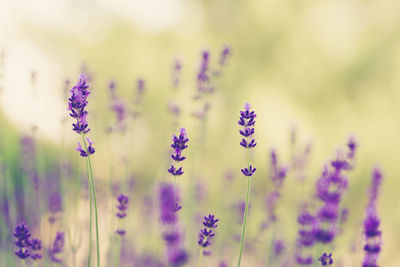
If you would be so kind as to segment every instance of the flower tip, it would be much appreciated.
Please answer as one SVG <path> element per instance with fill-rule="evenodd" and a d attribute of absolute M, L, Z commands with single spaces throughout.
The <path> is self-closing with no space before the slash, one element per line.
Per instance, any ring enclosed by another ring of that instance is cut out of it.
<path fill-rule="evenodd" d="M 246 102 L 244 105 L 244 109 L 248 111 L 249 109 L 250 111 L 251 107 L 250 103 Z"/>

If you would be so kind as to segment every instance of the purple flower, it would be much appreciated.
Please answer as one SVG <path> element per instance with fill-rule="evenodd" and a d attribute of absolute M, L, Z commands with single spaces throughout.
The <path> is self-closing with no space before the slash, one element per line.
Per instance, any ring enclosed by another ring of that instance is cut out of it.
<path fill-rule="evenodd" d="M 79 134 L 86 134 L 91 130 L 88 128 L 87 117 L 88 112 L 85 109 L 88 103 L 87 98 L 90 94 L 88 80 L 84 74 L 81 74 L 79 81 L 77 83 L 70 91 L 72 95 L 69 99 L 69 105 L 68 109 L 70 112 L 69 114 L 71 117 L 76 119 L 76 121 L 73 125 L 73 130 Z M 76 149 L 82 157 L 86 157 L 89 155 L 94 154 L 95 150 L 92 143 L 88 137 L 87 139 L 89 146 L 83 150 L 79 142 Z"/>
<path fill-rule="evenodd" d="M 383 176 L 381 171 L 379 167 L 374 167 L 372 174 L 372 179 L 370 188 L 369 193 L 369 201 L 371 205 L 375 205 L 376 202 L 378 197 L 378 192 L 381 181 Z"/>
<path fill-rule="evenodd" d="M 328 254 L 324 252 L 320 258 L 318 259 L 321 263 L 321 266 L 332 265 L 333 263 L 332 257 L 332 253 Z"/>
<path fill-rule="evenodd" d="M 187 136 L 185 128 L 181 128 L 179 136 L 173 135 L 172 139 L 173 143 L 171 145 L 172 149 L 174 150 L 171 156 L 172 159 L 176 162 L 180 162 L 186 159 L 186 157 L 182 156 L 182 151 L 188 147 L 187 143 L 189 140 Z M 174 176 L 179 176 L 183 174 L 184 173 L 182 169 L 182 167 L 177 168 L 173 165 L 171 165 L 171 166 L 168 170 L 168 172 Z"/>
<path fill-rule="evenodd" d="M 59 257 L 60 256 L 59 254 L 63 252 L 65 242 L 64 233 L 62 232 L 57 232 L 55 239 L 49 250 L 49 256 L 52 262 L 59 263 L 63 262 L 62 261 Z"/>
<path fill-rule="evenodd" d="M 128 196 L 121 194 L 117 197 L 118 204 L 117 207 L 118 211 L 116 214 L 116 215 L 119 219 L 123 219 L 127 215 L 126 213 L 127 207 L 128 209 L 129 198 Z M 122 229 L 118 229 L 117 228 L 116 233 L 121 236 L 125 235 L 126 231 Z"/>
<path fill-rule="evenodd" d="M 295 256 L 296 262 L 300 265 L 310 265 L 314 262 L 311 256 L 305 256 L 301 254 L 304 254 L 303 250 L 307 248 L 312 247 L 315 241 L 315 230 L 314 226 L 318 220 L 308 212 L 306 207 L 302 207 L 302 208 L 297 218 L 297 220 L 301 227 L 298 232 L 297 245 L 297 250 Z"/>
<path fill-rule="evenodd" d="M 17 251 L 15 251 L 15 255 L 21 259 L 25 259 L 29 257 L 30 253 L 29 249 L 31 245 L 31 241 L 30 238 L 31 236 L 29 228 L 23 223 L 18 225 L 17 225 L 14 230 L 13 236 L 17 239 L 15 242 L 16 247 L 17 245 Z"/>
<path fill-rule="evenodd" d="M 167 183 L 163 183 L 160 187 L 159 197 L 160 207 L 160 219 L 163 224 L 173 224 L 177 221 L 177 217 L 176 213 L 177 209 L 177 197 L 175 193 L 173 185 Z"/>
<path fill-rule="evenodd" d="M 225 45 L 222 50 L 221 53 L 219 61 L 219 64 L 222 66 L 226 65 L 227 60 L 232 53 L 232 49 L 229 45 Z"/>
<path fill-rule="evenodd" d="M 69 105 L 68 109 L 71 117 L 76 119 L 76 121 L 73 125 L 73 130 L 79 134 L 89 132 L 88 124 L 86 119 L 88 113 L 85 109 L 88 103 L 87 98 L 90 94 L 88 81 L 85 74 L 81 74 L 78 82 L 70 91 L 72 95 L 69 99 Z"/>
<path fill-rule="evenodd" d="M 203 224 L 205 227 L 212 228 L 216 228 L 217 226 L 217 224 L 216 224 L 219 220 L 220 219 L 215 219 L 214 216 L 215 215 L 209 214 L 207 218 L 205 215 Z"/>
<path fill-rule="evenodd" d="M 20 224 L 15 227 L 13 236 L 18 239 L 15 241 L 15 245 L 20 248 L 29 248 L 30 244 L 30 236 L 31 236 L 29 228 L 28 228 L 24 223 Z"/>
<path fill-rule="evenodd" d="M 380 220 L 376 210 L 376 204 L 378 196 L 378 190 L 383 176 L 379 168 L 375 167 L 372 173 L 372 177 L 369 195 L 369 202 L 366 208 L 366 216 L 364 220 L 364 231 L 365 235 L 366 243 L 364 247 L 365 254 L 362 267 L 378 266 L 377 261 L 381 250 L 382 234 L 381 230 L 379 228 L 380 224 Z"/>
<path fill-rule="evenodd" d="M 211 88 L 209 86 L 210 77 L 209 76 L 209 58 L 210 56 L 209 51 L 205 50 L 201 53 L 202 58 L 197 76 L 198 92 L 200 93 L 205 92 L 209 92 Z"/>
<path fill-rule="evenodd" d="M 252 165 L 249 165 L 249 168 L 240 169 L 242 170 L 240 171 L 244 174 L 243 175 L 250 177 L 251 176 L 255 173 L 256 169 L 257 168 L 253 168 Z"/>
<path fill-rule="evenodd" d="M 136 94 L 135 98 L 134 103 L 136 106 L 140 106 L 142 102 L 142 100 L 143 94 L 146 89 L 146 84 L 144 80 L 145 79 L 139 78 L 137 81 L 136 90 Z M 136 116 L 140 114 L 140 112 L 135 110 L 133 115 Z"/>
<path fill-rule="evenodd" d="M 163 238 L 166 243 L 167 243 L 167 247 L 171 246 L 175 246 L 179 244 L 181 240 L 181 234 L 178 230 L 174 230 L 171 232 L 166 232 L 163 234 Z"/>
<path fill-rule="evenodd" d="M 313 261 L 312 257 L 310 256 L 307 257 L 297 256 L 296 259 L 297 264 L 300 265 L 312 265 Z"/>
<path fill-rule="evenodd" d="M 249 103 L 244 104 L 244 110 L 240 112 L 240 117 L 238 123 L 239 125 L 243 127 L 243 129 L 239 130 L 239 132 L 243 137 L 240 143 L 240 145 L 247 149 L 248 149 L 252 148 L 256 146 L 255 139 L 253 138 L 252 137 L 255 131 L 253 127 L 255 125 L 255 121 L 256 115 L 254 111 L 251 111 L 251 107 Z M 244 175 L 249 177 L 253 175 L 257 168 L 253 168 L 250 164 L 247 168 L 241 169 L 241 170 Z"/>
<path fill-rule="evenodd" d="M 285 248 L 284 244 L 282 240 L 274 240 L 274 254 L 277 256 L 281 255 L 283 251 Z"/>
<path fill-rule="evenodd" d="M 172 267 L 176 267 L 181 266 L 187 263 L 188 259 L 189 258 L 187 253 L 186 250 L 182 249 L 174 249 L 168 251 L 168 260 Z"/>
<path fill-rule="evenodd" d="M 87 149 L 87 151 L 83 150 L 81 145 L 80 142 L 77 143 L 78 145 L 76 148 L 77 151 L 81 153 L 79 154 L 83 157 L 88 157 L 86 156 L 91 155 L 95 153 L 95 150 L 93 146 L 94 143 L 87 137 L 86 140 L 88 141 L 89 145 Z"/>
<path fill-rule="evenodd" d="M 214 215 L 209 214 L 209 217 L 205 216 L 204 219 L 203 224 L 206 228 L 201 229 L 199 233 L 199 236 L 198 243 L 202 248 L 203 249 L 208 247 L 211 245 L 211 241 L 215 234 L 213 230 L 219 225 L 215 224 L 220 220 L 214 218 Z M 203 250 L 203 255 L 209 255 L 212 253 L 208 250 Z"/>
<path fill-rule="evenodd" d="M 270 162 L 271 170 L 271 177 L 275 187 L 275 190 L 279 190 L 282 185 L 284 179 L 287 175 L 288 169 L 288 167 L 282 166 L 279 165 L 278 162 L 277 154 L 275 149 L 272 149 L 270 153 L 270 158 L 271 158 Z"/>
<path fill-rule="evenodd" d="M 31 258 L 34 260 L 38 260 L 42 258 L 42 255 L 40 251 L 42 248 L 42 241 L 38 239 L 34 238 L 31 241 L 31 247 L 32 251 Z"/>
<path fill-rule="evenodd" d="M 178 88 L 180 81 L 180 76 L 182 68 L 182 62 L 179 58 L 175 58 L 174 60 L 173 69 L 173 86 L 176 88 Z"/>

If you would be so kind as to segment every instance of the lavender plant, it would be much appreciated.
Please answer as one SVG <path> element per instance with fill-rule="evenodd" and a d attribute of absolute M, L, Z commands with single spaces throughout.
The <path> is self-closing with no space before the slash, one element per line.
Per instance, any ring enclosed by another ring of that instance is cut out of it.
<path fill-rule="evenodd" d="M 95 184 L 93 176 L 92 167 L 90 156 L 95 153 L 95 150 L 92 143 L 88 137 L 85 140 L 85 135 L 91 130 L 88 127 L 87 117 L 88 113 L 86 109 L 88 102 L 87 98 L 90 93 L 88 80 L 85 74 L 82 73 L 76 85 L 70 90 L 71 96 L 69 99 L 69 104 L 68 108 L 70 116 L 77 120 L 72 125 L 75 132 L 81 135 L 84 147 L 83 150 L 79 141 L 77 150 L 82 157 L 86 157 L 87 163 L 88 182 L 89 192 L 89 214 L 90 218 L 89 235 L 89 242 L 88 265 L 90 267 L 91 261 L 92 233 L 92 202 L 94 205 L 96 236 L 97 262 L 97 266 L 100 267 L 100 247 L 99 238 L 98 221 L 97 206 Z M 89 144 L 87 146 L 86 140 Z"/>
<path fill-rule="evenodd" d="M 209 215 L 204 217 L 203 225 L 205 228 L 201 229 L 199 233 L 198 243 L 200 247 L 200 252 L 199 254 L 198 267 L 201 267 L 202 257 L 204 254 L 206 256 L 211 254 L 211 251 L 206 249 L 211 245 L 212 238 L 216 235 L 215 234 L 213 230 L 218 227 L 217 222 L 220 220 L 215 218 L 214 219 L 214 215 L 210 214 Z"/>
<path fill-rule="evenodd" d="M 244 110 L 240 112 L 240 116 L 238 124 L 244 128 L 238 132 L 243 136 L 240 145 L 246 149 L 247 155 L 247 167 L 240 170 L 247 178 L 247 186 L 246 203 L 243 223 L 239 256 L 237 266 L 239 267 L 241 263 L 242 254 L 244 242 L 248 211 L 249 201 L 250 185 L 250 181 L 251 176 L 255 173 L 256 169 L 250 163 L 250 149 L 254 148 L 256 145 L 255 139 L 252 137 L 255 131 L 254 128 L 256 115 L 254 111 L 252 111 L 249 103 L 244 104 Z"/>
<path fill-rule="evenodd" d="M 56 236 L 50 248 L 49 249 L 49 256 L 51 261 L 55 263 L 62 263 L 62 259 L 60 258 L 60 254 L 63 252 L 65 243 L 64 233 L 62 232 L 57 232 Z"/>
<path fill-rule="evenodd" d="M 328 254 L 324 252 L 318 260 L 320 261 L 321 265 L 322 266 L 331 265 L 333 264 L 332 253 Z"/>
<path fill-rule="evenodd" d="M 382 233 L 379 228 L 380 224 L 380 219 L 377 213 L 376 207 L 378 196 L 379 189 L 383 176 L 381 171 L 378 167 L 374 167 L 372 174 L 372 178 L 369 193 L 369 202 L 366 208 L 366 215 L 364 221 L 364 231 L 366 243 L 364 247 L 365 254 L 363 262 L 361 267 L 378 267 L 378 258 L 381 251 L 382 237 Z"/>

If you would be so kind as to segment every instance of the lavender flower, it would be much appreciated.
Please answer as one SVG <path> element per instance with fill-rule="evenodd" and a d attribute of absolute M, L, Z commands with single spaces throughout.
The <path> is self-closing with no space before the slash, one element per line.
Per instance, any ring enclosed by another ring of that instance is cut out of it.
<path fill-rule="evenodd" d="M 342 152 L 339 151 L 336 158 L 330 162 L 332 169 L 330 169 L 326 166 L 316 184 L 317 196 L 323 203 L 317 214 L 318 221 L 316 226 L 315 235 L 316 240 L 323 243 L 330 243 L 335 237 L 338 232 L 337 222 L 339 217 L 341 199 L 344 192 L 347 188 L 348 182 L 348 177 L 342 172 L 350 170 L 354 167 L 349 162 L 355 158 L 355 146 L 351 145 L 348 145 L 349 152 L 347 157 L 343 156 Z M 354 141 L 349 141 L 349 144 L 354 144 Z M 353 136 L 350 140 L 354 140 Z"/>
<path fill-rule="evenodd" d="M 380 220 L 376 210 L 376 204 L 378 196 L 378 192 L 381 181 L 383 176 L 379 168 L 375 167 L 373 170 L 371 184 L 369 192 L 369 202 L 366 208 L 366 217 L 364 221 L 364 231 L 365 235 L 366 243 L 364 247 L 365 254 L 362 266 L 365 267 L 378 267 L 377 261 L 381 250 L 382 237 L 382 233 L 379 229 L 380 224 Z"/>
<path fill-rule="evenodd" d="M 181 266 L 186 264 L 189 258 L 187 251 L 183 249 L 170 249 L 168 252 L 168 260 L 172 267 L 176 267 Z"/>
<path fill-rule="evenodd" d="M 217 223 L 220 219 L 216 219 L 214 215 L 210 214 L 209 215 L 204 217 L 203 226 L 206 228 L 201 229 L 198 236 L 198 243 L 200 247 L 200 253 L 199 262 L 198 266 L 201 266 L 201 262 L 202 256 L 203 255 L 207 256 L 211 254 L 211 251 L 207 249 L 211 244 L 212 239 L 215 235 L 214 229 L 218 227 Z"/>
<path fill-rule="evenodd" d="M 49 256 L 51 261 L 55 263 L 61 263 L 62 261 L 59 254 L 63 252 L 65 242 L 64 233 L 62 232 L 57 232 L 55 239 L 52 245 L 49 250 Z"/>
<path fill-rule="evenodd" d="M 42 258 L 42 255 L 40 251 L 41 251 L 42 247 L 42 241 L 38 239 L 34 238 L 31 241 L 31 251 L 32 249 L 31 258 L 34 260 L 38 260 Z"/>
<path fill-rule="evenodd" d="M 70 110 L 70 116 L 76 119 L 76 121 L 73 125 L 73 130 L 79 134 L 88 132 L 91 130 L 88 128 L 87 117 L 88 112 L 85 109 L 88 103 L 87 98 L 90 94 L 88 81 L 86 75 L 82 74 L 81 75 L 78 82 L 70 91 L 72 94 L 69 100 L 69 105 L 68 110 Z"/>
<path fill-rule="evenodd" d="M 197 88 L 199 93 L 209 92 L 210 91 L 209 84 L 210 80 L 209 73 L 209 59 L 210 55 L 209 51 L 205 50 L 201 53 L 202 58 L 198 72 L 197 77 Z"/>
<path fill-rule="evenodd" d="M 71 117 L 76 119 L 76 121 L 73 125 L 73 130 L 79 134 L 83 135 L 89 132 L 91 130 L 88 128 L 87 115 L 88 113 L 85 109 L 88 103 L 87 98 L 90 94 L 88 81 L 85 75 L 81 74 L 79 81 L 77 83 L 70 91 L 72 95 L 69 99 L 69 105 L 68 109 L 70 112 L 69 114 Z M 96 151 L 95 150 L 92 143 L 88 137 L 87 140 L 89 144 L 86 150 L 86 143 L 85 145 L 85 149 L 82 149 L 80 142 L 76 149 L 82 157 L 86 157 L 92 154 Z"/>
<path fill-rule="evenodd" d="M 160 187 L 159 197 L 160 209 L 160 220 L 162 224 L 169 225 L 168 230 L 163 232 L 163 238 L 166 243 L 167 249 L 167 253 L 168 261 L 171 266 L 180 266 L 186 263 L 188 259 L 188 255 L 185 249 L 182 248 L 182 234 L 178 224 L 178 217 L 176 213 L 182 208 L 177 203 L 179 197 L 172 184 L 162 183 Z"/>
<path fill-rule="evenodd" d="M 109 84 L 109 89 L 112 102 L 111 104 L 111 108 L 114 112 L 116 115 L 116 124 L 114 128 L 118 130 L 123 131 L 126 129 L 125 120 L 127 116 L 127 110 L 125 102 L 121 98 L 117 96 L 116 91 L 116 83 L 112 80 Z"/>
<path fill-rule="evenodd" d="M 95 153 L 95 150 L 93 146 L 94 143 L 87 137 L 86 140 L 88 141 L 89 145 L 87 148 L 87 151 L 81 148 L 83 147 L 81 146 L 80 142 L 76 143 L 79 145 L 76 148 L 77 151 L 81 153 L 79 154 L 83 157 L 88 157 L 86 156 L 91 155 Z"/>
<path fill-rule="evenodd" d="M 232 49 L 229 45 L 225 45 L 222 50 L 220 55 L 219 64 L 221 67 L 226 65 L 227 61 L 227 60 L 232 53 Z"/>
<path fill-rule="evenodd" d="M 15 242 L 16 247 L 17 245 L 17 251 L 15 251 L 15 255 L 18 257 L 23 260 L 29 257 L 30 253 L 29 249 L 31 245 L 31 239 L 30 241 L 31 234 L 29 228 L 23 223 L 21 224 L 20 224 L 15 227 L 13 236 L 17 239 Z"/>
<path fill-rule="evenodd" d="M 117 198 L 119 204 L 117 206 L 118 211 L 116 214 L 116 216 L 120 219 L 122 219 L 127 216 L 126 211 L 127 210 L 129 201 L 129 197 L 122 194 L 120 194 Z M 117 228 L 116 233 L 121 236 L 125 235 L 126 231 L 123 229 L 118 229 Z"/>
<path fill-rule="evenodd" d="M 255 125 L 255 121 L 256 115 L 254 111 L 250 111 L 251 107 L 249 103 L 244 104 L 244 110 L 239 112 L 241 115 L 238 124 L 245 127 L 238 132 L 244 137 L 240 143 L 241 146 L 247 149 L 248 149 L 252 148 L 256 146 L 255 139 L 253 138 L 252 137 L 255 131 L 253 127 Z M 250 164 L 247 168 L 241 169 L 241 171 L 244 175 L 249 177 L 253 175 L 255 173 L 256 169 L 257 168 L 253 168 Z"/>
<path fill-rule="evenodd" d="M 277 256 L 281 255 L 285 248 L 285 246 L 282 240 L 274 240 L 273 244 L 274 248 L 274 255 Z"/>
<path fill-rule="evenodd" d="M 238 131 L 244 137 L 240 143 L 242 147 L 246 148 L 247 152 L 247 167 L 240 170 L 244 175 L 248 177 L 247 182 L 247 188 L 246 203 L 243 224 L 240 249 L 238 261 L 238 267 L 240 266 L 243 248 L 244 242 L 245 232 L 249 202 L 250 184 L 250 177 L 255 173 L 256 169 L 250 163 L 250 149 L 256 147 L 255 139 L 252 137 L 255 131 L 254 128 L 256 115 L 254 111 L 252 111 L 249 103 L 245 103 L 243 111 L 240 111 L 240 116 L 238 124 L 244 128 Z"/>
<path fill-rule="evenodd" d="M 135 105 L 138 106 L 140 105 L 142 101 L 142 97 L 144 92 L 146 88 L 146 84 L 144 80 L 144 79 L 141 78 L 137 80 L 136 90 L 136 94 L 134 102 Z M 133 115 L 139 115 L 139 112 L 137 111 L 133 113 L 135 114 Z"/>
<path fill-rule="evenodd" d="M 173 185 L 165 183 L 163 183 L 160 187 L 159 199 L 160 205 L 160 219 L 163 224 L 175 224 L 177 220 L 176 209 L 176 205 L 177 197 L 175 193 Z"/>
<path fill-rule="evenodd" d="M 328 254 L 327 253 L 323 253 L 321 257 L 318 259 L 321 263 L 321 266 L 332 265 L 333 263 L 332 257 L 332 253 Z"/>
<path fill-rule="evenodd" d="M 311 248 L 315 241 L 314 230 L 314 226 L 316 222 L 316 218 L 307 211 L 306 207 L 303 207 L 299 215 L 298 216 L 297 220 L 301 227 L 299 231 L 298 230 L 297 247 L 295 257 L 297 264 L 302 265 L 312 265 L 314 259 L 310 256 L 304 256 L 305 250 Z"/>
<path fill-rule="evenodd" d="M 186 159 L 186 157 L 182 155 L 182 151 L 188 147 L 188 145 L 186 144 L 189 140 L 187 136 L 185 128 L 181 128 L 180 133 L 178 137 L 174 135 L 172 139 L 173 142 L 171 146 L 172 147 L 174 151 L 171 157 L 175 162 L 180 162 Z M 177 168 L 173 165 L 171 165 L 171 166 L 168 170 L 168 172 L 174 176 L 174 177 L 182 175 L 184 173 L 182 169 L 182 167 Z"/>
<path fill-rule="evenodd" d="M 182 67 L 182 62 L 179 58 L 175 58 L 174 60 L 173 69 L 173 86 L 177 89 L 180 83 L 180 78 Z"/>

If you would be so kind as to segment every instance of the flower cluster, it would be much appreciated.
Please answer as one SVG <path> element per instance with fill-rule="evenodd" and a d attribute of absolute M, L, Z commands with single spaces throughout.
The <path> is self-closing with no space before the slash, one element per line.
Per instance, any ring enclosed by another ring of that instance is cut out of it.
<path fill-rule="evenodd" d="M 70 91 L 72 95 L 69 99 L 69 105 L 68 109 L 71 117 L 76 119 L 76 121 L 73 125 L 73 130 L 79 134 L 88 132 L 91 130 L 88 128 L 87 117 L 88 112 L 85 109 L 88 103 L 87 98 L 90 94 L 88 81 L 86 75 L 82 74 L 81 75 L 78 82 Z"/>
<path fill-rule="evenodd" d="M 323 253 L 319 259 L 317 259 L 321 262 L 321 266 L 331 265 L 333 264 L 332 253 L 328 254 L 327 253 Z"/>
<path fill-rule="evenodd" d="M 309 249 L 313 246 L 314 242 L 314 227 L 316 220 L 314 216 L 309 213 L 305 207 L 303 207 L 297 219 L 298 223 L 300 224 L 301 228 L 298 232 L 297 244 L 297 248 L 295 257 L 297 264 L 302 265 L 313 265 L 313 258 L 310 256 L 304 256 L 304 250 Z"/>
<path fill-rule="evenodd" d="M 173 86 L 177 89 L 179 86 L 180 82 L 180 78 L 182 67 L 182 63 L 180 59 L 179 58 L 175 58 L 174 60 L 173 69 Z"/>
<path fill-rule="evenodd" d="M 85 109 L 88 103 L 87 98 L 90 93 L 89 88 L 89 84 L 86 75 L 81 74 L 79 80 L 75 86 L 70 90 L 71 96 L 69 99 L 69 103 L 68 110 L 70 111 L 69 115 L 77 121 L 73 125 L 73 130 L 79 134 L 87 134 L 90 130 L 88 127 L 87 117 L 88 113 Z M 87 148 L 83 149 L 80 143 L 78 143 L 78 147 L 76 149 L 82 157 L 87 157 L 95 152 L 92 142 L 87 138 L 89 145 Z"/>
<path fill-rule="evenodd" d="M 172 149 L 174 150 L 172 155 L 171 156 L 172 159 L 176 162 L 180 162 L 186 159 L 186 157 L 182 155 L 182 151 L 188 147 L 188 145 L 186 144 L 189 140 L 187 136 L 185 128 L 181 128 L 179 136 L 174 135 L 172 139 L 173 143 L 171 145 Z M 178 168 L 173 165 L 171 165 L 171 166 L 168 170 L 169 173 L 176 177 L 181 175 L 184 173 L 181 166 Z"/>
<path fill-rule="evenodd" d="M 222 50 L 220 55 L 219 64 L 221 67 L 226 65 L 227 61 L 229 57 L 232 53 L 232 49 L 229 45 L 225 45 Z"/>
<path fill-rule="evenodd" d="M 129 199 L 129 197 L 125 195 L 121 194 L 117 197 L 118 204 L 117 207 L 118 211 L 116 214 L 116 215 L 119 219 L 123 219 L 127 215 L 126 211 L 128 207 Z M 121 236 L 125 235 L 126 231 L 123 229 L 118 229 L 117 228 L 116 233 Z"/>
<path fill-rule="evenodd" d="M 30 257 L 34 260 L 38 260 L 42 258 L 41 250 L 42 248 L 42 244 L 41 240 L 34 238 L 31 239 L 31 234 L 29 229 L 24 223 L 20 224 L 15 227 L 13 236 L 17 239 L 15 242 L 16 247 L 17 245 L 17 251 L 15 251 L 15 255 L 19 258 L 23 260 L 28 258 L 29 257 Z"/>
<path fill-rule="evenodd" d="M 323 203 L 317 214 L 318 223 L 316 229 L 315 235 L 316 241 L 324 243 L 330 243 L 334 238 L 338 231 L 337 226 L 340 210 L 340 204 L 343 193 L 347 188 L 348 180 L 347 176 L 342 172 L 350 170 L 354 167 L 349 163 L 354 159 L 355 153 L 355 145 L 354 137 L 350 137 L 348 144 L 349 153 L 348 154 L 351 158 L 343 156 L 340 150 L 336 158 L 330 162 L 333 169 L 331 170 L 326 166 L 316 185 L 317 192 L 317 196 Z"/>
<path fill-rule="evenodd" d="M 220 220 L 213 217 L 215 216 L 210 214 L 209 215 L 204 217 L 203 226 L 206 227 L 201 230 L 200 229 L 198 243 L 201 246 L 203 255 L 209 255 L 211 252 L 208 250 L 203 250 L 206 248 L 210 246 L 211 245 L 211 241 L 215 234 L 213 231 L 217 226 L 217 222 Z"/>
<path fill-rule="evenodd" d="M 64 247 L 65 243 L 65 239 L 64 234 L 63 232 L 57 232 L 55 239 L 52 245 L 49 250 L 49 256 L 52 262 L 59 263 L 63 262 L 62 261 L 62 260 L 59 256 L 59 254 L 63 252 Z"/>
<path fill-rule="evenodd" d="M 198 88 L 197 88 L 199 93 L 209 92 L 213 90 L 209 86 L 210 81 L 209 70 L 209 62 L 210 54 L 208 50 L 204 50 L 201 54 L 202 58 L 198 72 L 197 77 L 197 84 Z"/>
<path fill-rule="evenodd" d="M 30 255 L 29 249 L 31 244 L 30 239 L 31 234 L 30 233 L 29 228 L 24 224 L 20 224 L 15 227 L 14 234 L 13 234 L 17 241 L 15 241 L 15 245 L 16 245 L 18 250 L 14 252 L 19 258 L 24 259 L 28 258 Z"/>
<path fill-rule="evenodd" d="M 126 129 L 125 120 L 127 116 L 127 110 L 126 105 L 122 98 L 118 97 L 116 93 L 116 84 L 114 81 L 110 81 L 109 85 L 109 89 L 112 103 L 111 104 L 111 108 L 114 112 L 116 116 L 116 123 L 114 128 L 117 130 L 123 131 Z"/>
<path fill-rule="evenodd" d="M 79 141 L 77 144 L 79 145 L 76 148 L 76 149 L 80 154 L 82 157 L 86 157 L 95 153 L 95 150 L 93 146 L 94 143 L 87 137 L 86 139 L 89 145 L 87 148 L 87 151 L 83 149 Z"/>
<path fill-rule="evenodd" d="M 163 233 L 163 238 L 166 243 L 168 260 L 171 266 L 180 266 L 186 263 L 188 259 L 188 255 L 185 249 L 182 248 L 182 232 L 179 226 L 177 212 L 182 208 L 177 203 L 179 197 L 172 184 L 166 183 L 162 183 L 160 187 L 159 195 L 160 211 L 160 219 L 161 223 L 170 226 Z"/>
<path fill-rule="evenodd" d="M 252 138 L 253 135 L 255 131 L 254 128 L 256 115 L 254 111 L 251 110 L 251 107 L 249 103 L 244 104 L 244 110 L 240 112 L 240 117 L 238 123 L 238 124 L 244 128 L 239 131 L 239 132 L 243 137 L 240 143 L 241 146 L 247 149 L 250 149 L 256 146 L 256 143 L 254 138 Z M 249 166 L 241 170 L 244 175 L 249 177 L 253 175 L 257 168 L 253 168 L 249 163 Z"/>
<path fill-rule="evenodd" d="M 269 223 L 276 221 L 276 217 L 275 210 L 277 203 L 281 195 L 280 190 L 282 186 L 284 180 L 287 175 L 288 167 L 279 165 L 278 160 L 277 154 L 275 149 L 272 149 L 270 155 L 270 166 L 271 178 L 273 182 L 274 186 L 274 190 L 269 193 L 267 197 L 267 205 L 268 217 L 263 226 L 268 227 Z"/>
<path fill-rule="evenodd" d="M 364 248 L 365 254 L 362 267 L 378 267 L 377 262 L 379 254 L 381 250 L 382 237 L 382 233 L 379 229 L 380 224 L 380 220 L 376 210 L 376 205 L 378 194 L 379 187 L 381 183 L 382 178 L 382 174 L 379 168 L 375 167 L 372 174 L 372 179 L 369 194 L 369 201 L 368 205 L 366 209 L 366 217 L 364 221 L 364 230 L 366 241 Z"/>

